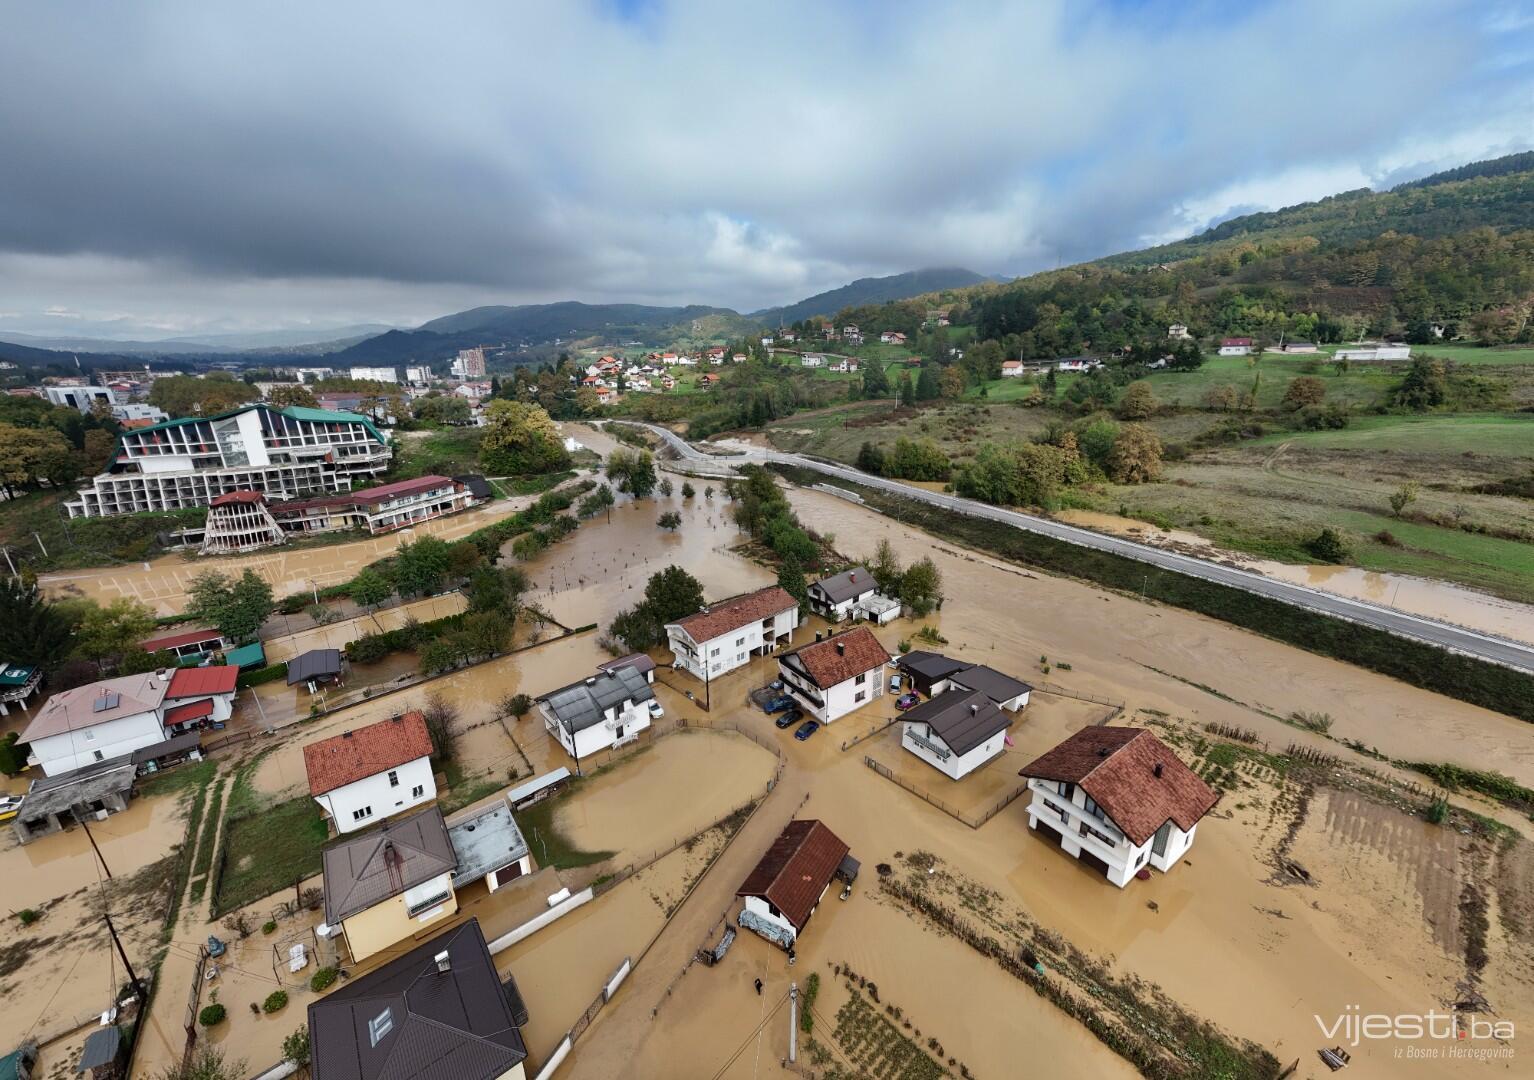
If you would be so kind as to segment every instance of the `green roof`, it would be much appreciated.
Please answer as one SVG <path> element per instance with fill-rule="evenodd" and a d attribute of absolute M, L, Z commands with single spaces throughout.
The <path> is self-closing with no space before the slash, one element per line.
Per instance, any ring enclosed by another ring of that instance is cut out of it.
<path fill-rule="evenodd" d="M 258 642 L 226 651 L 225 656 L 225 664 L 241 668 L 265 665 L 265 656 L 262 644 Z"/>
<path fill-rule="evenodd" d="M 0 686 L 18 686 L 23 685 L 30 680 L 36 668 L 31 666 L 4 664 L 0 666 Z"/>
<path fill-rule="evenodd" d="M 201 421 L 213 422 L 244 413 L 252 409 L 261 408 L 284 415 L 292 419 L 324 423 L 350 422 L 363 424 L 370 434 L 380 443 L 386 445 L 388 441 L 369 418 L 358 414 L 299 406 L 278 408 L 266 403 L 252 403 L 220 414 L 174 419 L 124 432 L 124 436 L 128 434 L 145 434 Z M 110 460 L 115 463 L 123 443 L 123 436 L 119 436 Z"/>

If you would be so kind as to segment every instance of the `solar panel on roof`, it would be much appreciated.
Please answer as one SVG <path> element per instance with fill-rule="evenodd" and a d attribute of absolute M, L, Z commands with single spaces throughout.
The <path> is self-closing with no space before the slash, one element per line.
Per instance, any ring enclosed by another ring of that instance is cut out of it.
<path fill-rule="evenodd" d="M 120 694 L 113 692 L 107 692 L 93 702 L 93 712 L 98 712 L 109 711 L 118 707 L 120 703 L 121 698 Z"/>

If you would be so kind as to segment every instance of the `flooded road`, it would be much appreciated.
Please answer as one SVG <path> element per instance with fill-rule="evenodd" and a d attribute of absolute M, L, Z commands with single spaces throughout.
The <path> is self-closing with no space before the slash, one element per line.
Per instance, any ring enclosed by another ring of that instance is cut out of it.
<path fill-rule="evenodd" d="M 1064 510 L 1052 515 L 1062 522 L 1224 562 L 1269 577 L 1520 641 L 1534 644 L 1534 607 L 1441 581 L 1338 565 L 1303 565 L 1260 559 L 1216 546 L 1212 541 L 1186 530 L 1164 529 L 1136 520 L 1094 511 Z"/>

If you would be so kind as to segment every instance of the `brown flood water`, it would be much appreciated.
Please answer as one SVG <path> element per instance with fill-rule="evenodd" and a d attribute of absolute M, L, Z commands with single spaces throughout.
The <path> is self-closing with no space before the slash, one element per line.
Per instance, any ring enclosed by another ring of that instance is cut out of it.
<path fill-rule="evenodd" d="M 1067 510 L 1053 515 L 1068 524 L 1131 538 L 1156 546 L 1180 549 L 1288 582 L 1513 639 L 1534 644 L 1534 607 L 1449 583 L 1410 576 L 1335 565 L 1299 565 L 1255 558 L 1218 547 L 1205 538 L 1185 530 L 1167 530 L 1128 518 L 1093 511 Z"/>

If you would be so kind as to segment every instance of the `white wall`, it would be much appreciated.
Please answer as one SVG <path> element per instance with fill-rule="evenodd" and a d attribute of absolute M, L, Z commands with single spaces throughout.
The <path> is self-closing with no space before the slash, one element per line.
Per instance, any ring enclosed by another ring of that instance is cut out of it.
<path fill-rule="evenodd" d="M 767 901 L 761 897 L 747 896 L 744 900 L 744 907 L 768 922 L 780 928 L 792 939 L 797 938 L 797 931 L 793 924 L 780 914 L 774 914 Z"/>
<path fill-rule="evenodd" d="M 1139 869 L 1148 864 L 1166 872 L 1190 850 L 1196 827 L 1185 834 L 1172 823 L 1165 855 L 1153 855 L 1154 835 L 1141 845 L 1135 845 L 1110 822 L 1106 825 L 1084 809 L 1084 792 L 1076 788 L 1069 803 L 1057 793 L 1054 782 L 1029 779 L 1029 785 L 1033 793 L 1028 809 L 1030 828 L 1036 828 L 1041 821 L 1062 835 L 1062 850 L 1075 857 L 1085 850 L 1109 865 L 1108 881 L 1123 888 Z M 1119 837 L 1118 844 L 1109 845 L 1090 834 L 1083 836 L 1079 831 L 1080 821 L 1086 821 L 1090 826 Z M 1066 805 L 1070 820 L 1064 822 L 1045 798 L 1056 805 Z"/>
<path fill-rule="evenodd" d="M 332 818 L 338 833 L 348 833 L 366 828 L 378 821 L 431 801 L 437 796 L 429 757 L 424 756 L 399 766 L 395 771 L 399 785 L 390 785 L 388 771 L 367 777 L 317 797 L 315 801 Z M 360 820 L 354 820 L 354 811 L 370 807 L 372 812 Z M 412 792 L 417 785 L 423 788 L 422 794 L 416 797 Z"/>
<path fill-rule="evenodd" d="M 674 626 L 668 628 L 668 643 L 677 660 L 677 665 L 699 679 L 705 679 L 704 664 L 708 668 L 707 678 L 713 678 L 747 663 L 753 652 L 761 650 L 765 643 L 789 636 L 798 624 L 798 608 L 796 606 L 774 617 L 771 634 L 764 637 L 761 620 L 754 620 L 746 626 L 698 644 L 694 655 L 690 655 L 681 647 L 681 643 L 691 643 L 691 638 L 681 629 Z"/>
<path fill-rule="evenodd" d="M 581 757 L 617 746 L 630 740 L 652 724 L 647 702 L 627 702 L 622 708 L 606 710 L 603 721 L 576 732 L 573 740 L 563 725 L 558 723 L 545 704 L 540 702 L 540 710 L 544 717 L 546 729 L 570 755 Z M 623 731 L 622 735 L 617 734 L 620 726 Z"/>
<path fill-rule="evenodd" d="M 31 743 L 31 750 L 46 775 L 53 776 L 105 760 L 129 754 L 136 750 L 165 740 L 166 736 L 157 714 L 150 712 L 112 719 L 91 727 L 44 737 Z"/>
<path fill-rule="evenodd" d="M 235 419 L 238 425 L 250 466 L 269 466 L 270 459 L 261 425 L 261 409 L 252 409 L 238 415 Z"/>
<path fill-rule="evenodd" d="M 902 725 L 902 746 L 909 751 L 955 780 L 959 780 L 1003 752 L 1005 748 L 1005 732 L 999 732 L 965 754 L 961 756 L 950 751 L 946 760 L 918 743 L 910 736 L 917 735 L 938 746 L 945 746 L 941 739 L 932 734 L 930 725 L 917 722 L 907 722 Z"/>

